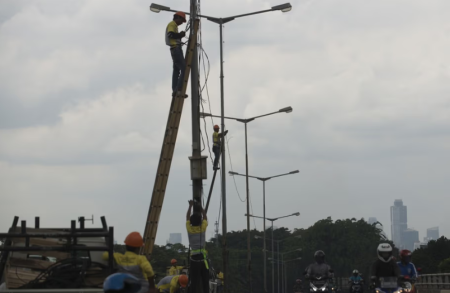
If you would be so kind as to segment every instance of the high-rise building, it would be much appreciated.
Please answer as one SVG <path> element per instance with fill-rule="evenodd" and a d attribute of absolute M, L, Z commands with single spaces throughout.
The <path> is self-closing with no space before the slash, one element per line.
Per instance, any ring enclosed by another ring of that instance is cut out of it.
<path fill-rule="evenodd" d="M 181 233 L 170 233 L 170 237 L 169 238 L 168 243 L 173 244 L 182 243 L 182 237 Z"/>
<path fill-rule="evenodd" d="M 435 240 L 439 239 L 439 227 L 433 227 L 428 229 L 427 230 L 427 236 L 428 240 Z"/>
<path fill-rule="evenodd" d="M 367 222 L 372 225 L 373 224 L 377 222 L 378 222 L 376 217 L 369 217 Z"/>
<path fill-rule="evenodd" d="M 391 206 L 391 238 L 394 243 L 397 247 L 402 247 L 402 242 L 403 231 L 407 230 L 407 207 L 403 205 L 403 201 L 400 199 L 394 200 L 394 206 Z"/>
<path fill-rule="evenodd" d="M 419 232 L 411 228 L 407 228 L 409 229 L 404 230 L 402 234 L 402 242 L 400 247 L 404 249 L 409 249 L 407 250 L 413 251 L 415 248 L 415 243 L 420 243 L 419 238 Z"/>

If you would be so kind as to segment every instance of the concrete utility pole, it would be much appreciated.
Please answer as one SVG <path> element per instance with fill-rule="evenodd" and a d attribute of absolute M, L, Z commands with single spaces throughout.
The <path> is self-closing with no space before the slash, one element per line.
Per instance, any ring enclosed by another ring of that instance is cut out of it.
<path fill-rule="evenodd" d="M 192 115 L 192 149 L 191 166 L 191 176 L 193 183 L 193 200 L 201 205 L 202 187 L 202 179 L 197 179 L 203 176 L 192 176 L 192 174 L 196 173 L 200 170 L 200 174 L 207 171 L 202 169 L 203 167 L 201 161 L 200 125 L 199 102 L 200 104 L 199 89 L 198 54 L 197 46 L 195 46 L 191 68 L 191 93 Z M 194 23 L 197 13 L 197 5 L 196 0 L 190 0 L 191 4 L 190 11 L 191 15 L 190 20 L 190 34 L 194 34 Z M 198 214 L 199 209 L 194 206 L 194 212 Z"/>

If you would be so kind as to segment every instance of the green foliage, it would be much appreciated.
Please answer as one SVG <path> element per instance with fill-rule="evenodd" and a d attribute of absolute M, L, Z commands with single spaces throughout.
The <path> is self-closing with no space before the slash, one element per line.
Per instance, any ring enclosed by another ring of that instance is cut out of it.
<path fill-rule="evenodd" d="M 450 258 L 450 240 L 443 236 L 437 240 L 428 242 L 428 246 L 415 250 L 412 255 L 412 260 L 416 267 L 420 267 L 422 269 L 421 274 L 429 274 L 436 273 L 440 270 L 439 266 L 441 262 L 449 258 Z"/>
<path fill-rule="evenodd" d="M 440 274 L 441 273 L 450 273 L 450 258 L 448 258 L 446 259 L 441 262 L 440 263 L 438 267 L 439 267 Z"/>

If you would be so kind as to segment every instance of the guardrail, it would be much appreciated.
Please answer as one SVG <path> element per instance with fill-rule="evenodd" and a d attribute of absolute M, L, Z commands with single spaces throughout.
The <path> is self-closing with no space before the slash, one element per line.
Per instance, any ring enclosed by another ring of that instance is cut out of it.
<path fill-rule="evenodd" d="M 443 293 L 443 291 L 447 291 L 450 290 L 450 274 L 446 273 L 448 274 L 432 274 L 420 275 L 420 276 L 415 285 L 417 289 L 418 293 Z"/>

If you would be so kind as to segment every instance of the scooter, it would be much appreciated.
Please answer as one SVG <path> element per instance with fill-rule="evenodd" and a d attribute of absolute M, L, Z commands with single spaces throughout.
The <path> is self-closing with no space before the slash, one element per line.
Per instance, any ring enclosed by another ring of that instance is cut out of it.
<path fill-rule="evenodd" d="M 310 292 L 329 292 L 329 279 L 328 277 L 320 276 L 317 276 L 313 277 L 309 277 L 310 283 Z"/>
<path fill-rule="evenodd" d="M 351 287 L 352 293 L 358 293 L 362 292 L 362 285 L 360 281 L 352 281 Z"/>

